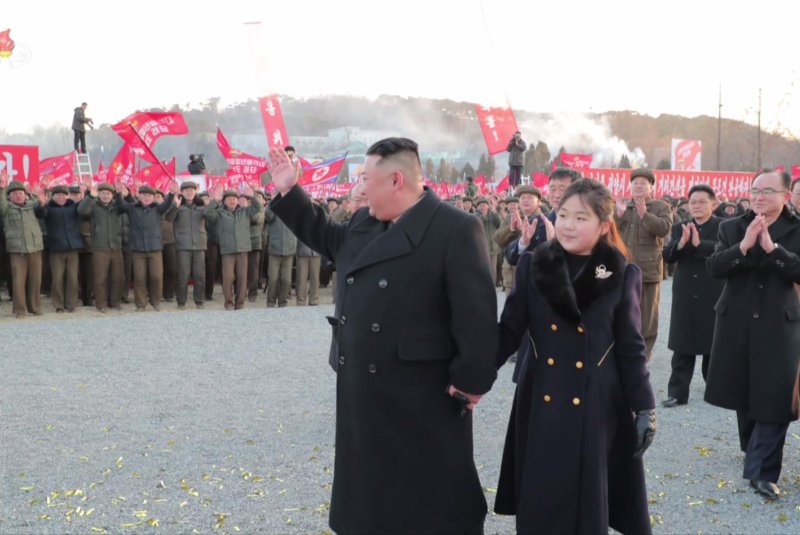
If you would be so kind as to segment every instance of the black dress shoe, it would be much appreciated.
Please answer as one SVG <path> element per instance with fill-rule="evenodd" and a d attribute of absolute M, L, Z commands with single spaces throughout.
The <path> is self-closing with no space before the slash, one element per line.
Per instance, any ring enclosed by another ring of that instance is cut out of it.
<path fill-rule="evenodd" d="M 662 406 L 666 408 L 671 408 L 675 407 L 679 405 L 685 405 L 688 403 L 686 402 L 682 402 L 676 399 L 677 398 L 670 397 L 662 402 Z"/>
<path fill-rule="evenodd" d="M 781 492 L 778 486 L 774 483 L 768 481 L 756 480 L 750 480 L 751 486 L 755 489 L 757 493 L 769 499 L 775 500 L 780 497 Z"/>

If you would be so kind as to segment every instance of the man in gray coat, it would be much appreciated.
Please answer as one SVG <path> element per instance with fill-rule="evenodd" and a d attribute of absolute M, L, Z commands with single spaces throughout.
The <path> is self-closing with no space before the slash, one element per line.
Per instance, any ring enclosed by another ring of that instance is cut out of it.
<path fill-rule="evenodd" d="M 80 106 L 75 108 L 73 117 L 72 128 L 74 135 L 74 151 L 85 154 L 86 152 L 86 143 L 85 139 L 86 125 L 93 127 L 92 119 L 85 116 L 85 111 L 88 105 L 85 101 Z"/>
<path fill-rule="evenodd" d="M 180 194 L 176 203 L 178 207 L 173 226 L 177 259 L 177 281 L 175 294 L 178 308 L 181 309 L 185 307 L 188 295 L 188 282 L 191 277 L 193 281 L 193 298 L 196 308 L 203 308 L 206 270 L 207 231 L 206 227 L 205 204 L 201 199 L 196 196 L 198 185 L 192 181 L 184 181 L 180 187 Z"/>
<path fill-rule="evenodd" d="M 520 185 L 521 181 L 524 163 L 524 153 L 527 148 L 526 144 L 521 137 L 521 132 L 516 131 L 506 147 L 509 154 L 509 185 L 513 190 Z"/>
<path fill-rule="evenodd" d="M 269 227 L 269 236 L 268 251 L 269 255 L 267 307 L 285 307 L 288 303 L 288 297 L 291 286 L 291 278 L 293 262 L 297 247 L 297 239 L 281 219 L 277 218 L 273 212 L 268 208 L 266 212 L 266 222 Z"/>

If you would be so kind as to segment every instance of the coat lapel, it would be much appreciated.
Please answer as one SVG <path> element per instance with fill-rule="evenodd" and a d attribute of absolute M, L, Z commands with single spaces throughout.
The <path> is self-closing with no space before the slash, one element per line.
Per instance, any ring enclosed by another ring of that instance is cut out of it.
<path fill-rule="evenodd" d="M 411 253 L 415 247 L 419 245 L 430 222 L 441 202 L 433 192 L 426 187 L 424 196 L 418 203 L 411 208 L 394 224 L 384 231 L 385 223 L 370 217 L 364 219 L 351 229 L 352 232 L 366 232 L 375 234 L 375 238 L 364 247 L 347 269 L 347 275 L 369 266 Z"/>
<path fill-rule="evenodd" d="M 582 270 L 576 275 L 574 280 L 570 280 L 565 251 L 556 240 L 552 240 L 534 250 L 531 265 L 531 275 L 538 291 L 558 314 L 567 320 L 576 324 L 581 322 L 583 312 L 597 299 L 617 287 L 621 282 L 625 267 L 625 259 L 616 249 L 602 242 L 597 244 Z"/>

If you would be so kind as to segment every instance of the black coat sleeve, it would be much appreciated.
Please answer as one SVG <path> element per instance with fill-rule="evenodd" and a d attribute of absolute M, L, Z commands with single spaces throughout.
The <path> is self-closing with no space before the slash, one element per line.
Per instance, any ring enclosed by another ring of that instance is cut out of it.
<path fill-rule="evenodd" d="M 655 398 L 649 378 L 650 376 L 646 362 L 644 338 L 641 333 L 641 315 L 640 306 L 642 287 L 642 276 L 640 268 L 630 263 L 626 268 L 621 299 L 615 311 L 614 326 L 614 336 L 615 344 L 613 348 L 623 392 L 630 409 L 634 412 L 655 408 Z"/>
<path fill-rule="evenodd" d="M 678 223 L 673 226 L 670 238 L 664 247 L 663 252 L 663 258 L 668 263 L 674 263 L 686 252 L 686 248 L 691 244 L 687 243 L 682 249 L 678 249 L 678 244 L 682 235 L 682 224 Z"/>
<path fill-rule="evenodd" d="M 455 347 L 455 354 L 449 369 L 451 383 L 459 390 L 472 394 L 483 394 L 489 391 L 497 375 L 494 363 L 494 352 L 497 342 L 497 301 L 494 284 L 491 277 L 488 249 L 482 224 L 478 218 L 467 217 L 459 224 L 448 243 L 445 258 L 445 278 L 446 290 L 451 312 L 451 330 Z"/>
<path fill-rule="evenodd" d="M 514 286 L 506 299 L 503 311 L 498 326 L 498 343 L 494 366 L 501 367 L 507 360 L 520 346 L 521 341 L 528 329 L 529 317 L 527 291 L 529 280 L 531 254 L 524 254 L 520 256 L 517 266 Z"/>
<path fill-rule="evenodd" d="M 319 205 L 312 202 L 308 195 L 299 185 L 295 185 L 285 196 L 279 194 L 276 198 L 271 201 L 269 207 L 274 214 L 281 219 L 299 240 L 320 254 L 335 261 L 338 252 L 344 240 L 347 226 L 343 224 L 333 222 Z M 476 218 L 474 222 L 479 223 Z"/>

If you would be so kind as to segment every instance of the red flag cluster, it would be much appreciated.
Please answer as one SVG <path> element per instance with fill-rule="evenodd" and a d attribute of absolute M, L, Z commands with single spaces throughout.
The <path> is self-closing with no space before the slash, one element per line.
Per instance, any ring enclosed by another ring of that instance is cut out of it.
<path fill-rule="evenodd" d="M 476 104 L 476 112 L 488 150 L 489 154 L 493 155 L 505 152 L 509 142 L 513 135 L 518 129 L 516 121 L 513 112 L 510 107 L 506 108 L 481 106 Z"/>
<path fill-rule="evenodd" d="M 180 112 L 135 112 L 111 127 L 125 142 L 137 156 L 153 164 L 158 165 L 159 161 L 152 151 L 153 144 L 161 137 L 165 135 L 182 135 L 188 133 L 188 129 Z"/>
<path fill-rule="evenodd" d="M 51 188 L 58 185 L 70 185 L 74 182 L 75 152 L 71 152 L 66 154 L 45 159 L 39 162 L 40 183 L 46 187 Z"/>

